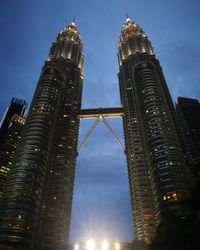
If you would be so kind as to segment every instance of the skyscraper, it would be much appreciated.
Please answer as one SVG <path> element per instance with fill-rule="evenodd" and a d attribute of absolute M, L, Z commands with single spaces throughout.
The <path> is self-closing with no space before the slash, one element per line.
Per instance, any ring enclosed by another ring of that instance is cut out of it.
<path fill-rule="evenodd" d="M 200 104 L 198 100 L 196 99 L 187 98 L 183 97 L 178 97 L 178 101 L 176 104 L 176 109 L 184 130 L 185 136 L 186 137 L 189 144 L 192 156 L 192 160 L 200 156 Z"/>
<path fill-rule="evenodd" d="M 1 148 L 0 155 L 0 197 L 2 196 L 4 188 L 6 184 L 7 177 L 10 171 L 11 166 L 12 168 L 12 163 L 19 141 L 21 137 L 21 133 L 25 123 L 25 118 L 22 117 L 15 114 L 12 118 L 10 122 L 10 124 L 7 130 L 7 133 L 5 137 L 4 142 Z"/>
<path fill-rule="evenodd" d="M 170 214 L 184 217 L 187 212 L 182 205 L 181 201 L 185 199 L 190 195 L 188 190 L 190 181 L 187 174 L 187 170 L 183 155 L 177 130 L 175 110 L 170 95 L 159 61 L 156 58 L 151 44 L 143 30 L 133 21 L 128 18 L 122 28 L 119 44 L 118 61 L 119 59 L 119 80 L 121 100 L 124 110 L 124 116 L 123 120 L 125 137 L 130 190 L 132 204 L 133 220 L 136 240 L 143 240 L 150 244 L 154 236 L 156 225 L 160 222 L 167 221 Z"/>
<path fill-rule="evenodd" d="M 189 166 L 190 166 L 190 171 L 193 179 L 194 189 L 194 199 L 196 200 L 196 204 L 200 203 L 199 202 L 200 178 L 200 104 L 198 100 L 196 99 L 187 98 L 183 97 L 178 97 L 178 101 L 176 104 L 176 108 L 178 116 L 181 122 L 182 127 L 184 136 L 186 138 L 187 146 L 188 144 L 187 150 Z M 196 193 L 196 198 L 195 196 Z"/>
<path fill-rule="evenodd" d="M 149 244 L 154 237 L 158 223 L 167 221 L 171 215 L 183 218 L 188 212 L 183 205 L 183 201 L 190 195 L 188 188 L 190 183 L 184 157 L 181 148 L 175 110 L 159 62 L 155 57 L 151 44 L 144 32 L 135 22 L 127 18 L 122 28 L 119 44 L 119 82 L 122 108 L 96 109 L 81 110 L 82 87 L 83 81 L 83 59 L 81 38 L 74 21 L 60 32 L 55 43 L 52 44 L 48 58 L 45 63 L 40 76 L 13 164 L 0 205 L 0 249 L 65 250 L 68 242 L 76 158 L 79 126 L 79 117 L 87 115 L 98 118 L 92 128 L 93 130 L 101 118 L 110 128 L 104 117 L 123 115 L 123 119 L 130 190 L 135 236 L 135 245 L 138 249 L 145 248 L 145 243 Z"/>
<path fill-rule="evenodd" d="M 10 124 L 12 118 L 15 114 L 21 116 L 23 116 L 25 112 L 27 105 L 25 101 L 17 98 L 12 98 L 12 99 L 7 107 L 3 117 L 1 121 L 0 128 L 0 150 L 1 152 L 1 147 L 4 142 L 4 140 L 8 131 L 8 128 Z"/>
<path fill-rule="evenodd" d="M 0 211 L 0 248 L 3 249 L 65 249 L 68 239 L 69 224 L 70 219 L 76 156 L 78 135 L 79 121 L 77 114 L 81 106 L 82 87 L 83 77 L 82 73 L 83 65 L 82 43 L 81 42 L 80 34 L 74 22 L 73 22 L 60 32 L 55 43 L 52 44 L 48 58 L 45 62 L 39 79 L 28 115 L 27 119 L 12 167 L 1 202 Z"/>

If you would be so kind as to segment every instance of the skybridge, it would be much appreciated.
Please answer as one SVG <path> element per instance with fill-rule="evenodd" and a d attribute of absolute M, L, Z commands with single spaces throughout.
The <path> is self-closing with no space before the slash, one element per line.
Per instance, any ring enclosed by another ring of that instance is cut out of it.
<path fill-rule="evenodd" d="M 105 118 L 116 118 L 123 117 L 124 114 L 123 109 L 122 107 L 113 107 L 109 108 L 103 108 L 85 109 L 81 109 L 79 113 L 79 118 L 82 119 L 93 119 L 97 118 L 101 116 Z"/>

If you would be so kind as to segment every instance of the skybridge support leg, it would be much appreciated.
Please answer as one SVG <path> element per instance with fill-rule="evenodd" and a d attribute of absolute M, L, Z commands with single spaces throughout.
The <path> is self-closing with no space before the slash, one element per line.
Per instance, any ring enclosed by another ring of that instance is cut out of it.
<path fill-rule="evenodd" d="M 124 146 L 119 139 L 111 127 L 107 121 L 103 116 L 102 119 L 103 122 L 106 126 L 110 132 L 113 137 L 121 147 L 125 153 L 125 147 Z"/>
<path fill-rule="evenodd" d="M 111 127 L 107 121 L 104 117 L 105 116 L 100 115 L 99 116 L 95 121 L 91 128 L 87 134 L 85 138 L 81 144 L 77 152 L 77 154 L 78 154 L 87 141 L 89 137 L 93 131 L 97 126 L 101 120 L 102 120 L 105 125 L 108 129 L 111 134 L 115 140 L 120 146 L 123 150 L 125 154 L 126 153 L 125 148 L 125 147 L 121 142 Z"/>
<path fill-rule="evenodd" d="M 79 153 L 79 152 L 83 146 L 84 146 L 88 139 L 91 134 L 96 127 L 100 121 L 100 120 L 99 116 L 95 121 L 91 128 L 87 134 L 85 138 L 81 144 L 79 148 L 77 153 Z"/>

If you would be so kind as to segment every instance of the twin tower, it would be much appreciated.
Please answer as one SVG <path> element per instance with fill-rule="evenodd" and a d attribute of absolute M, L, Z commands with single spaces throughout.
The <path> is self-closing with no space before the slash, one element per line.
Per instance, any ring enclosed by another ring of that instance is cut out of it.
<path fill-rule="evenodd" d="M 62 250 L 67 249 L 72 202 L 80 118 L 91 110 L 81 110 L 81 106 L 83 82 L 83 59 L 82 44 L 79 32 L 74 21 L 58 34 L 56 41 L 52 46 L 41 72 L 22 135 L 1 201 L 0 208 L 0 249 Z M 119 65 L 119 84 L 122 108 L 118 108 L 122 115 L 125 139 L 125 150 L 127 161 L 134 230 L 134 239 L 150 244 L 155 235 L 158 224 L 166 220 L 171 215 L 182 216 L 186 213 L 180 202 L 188 197 L 189 178 L 181 143 L 181 136 L 172 100 L 159 62 L 155 57 L 151 44 L 143 30 L 133 21 L 127 18 L 122 28 L 119 43 L 118 57 Z M 111 116 L 117 111 L 111 108 L 101 110 L 101 115 L 108 110 Z"/>

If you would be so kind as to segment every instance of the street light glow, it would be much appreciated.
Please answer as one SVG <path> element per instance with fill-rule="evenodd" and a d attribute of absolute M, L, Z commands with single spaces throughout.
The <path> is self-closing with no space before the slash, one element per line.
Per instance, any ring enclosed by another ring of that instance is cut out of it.
<path fill-rule="evenodd" d="M 115 249 L 118 250 L 120 249 L 120 244 L 117 242 L 115 242 Z"/>
<path fill-rule="evenodd" d="M 107 241 L 103 241 L 102 244 L 102 250 L 108 250 L 109 246 L 109 243 Z"/>
<path fill-rule="evenodd" d="M 94 250 L 95 248 L 95 242 L 92 240 L 88 240 L 86 245 L 86 249 L 89 250 Z"/>
<path fill-rule="evenodd" d="M 79 250 L 79 245 L 77 244 L 74 245 L 74 250 Z"/>

